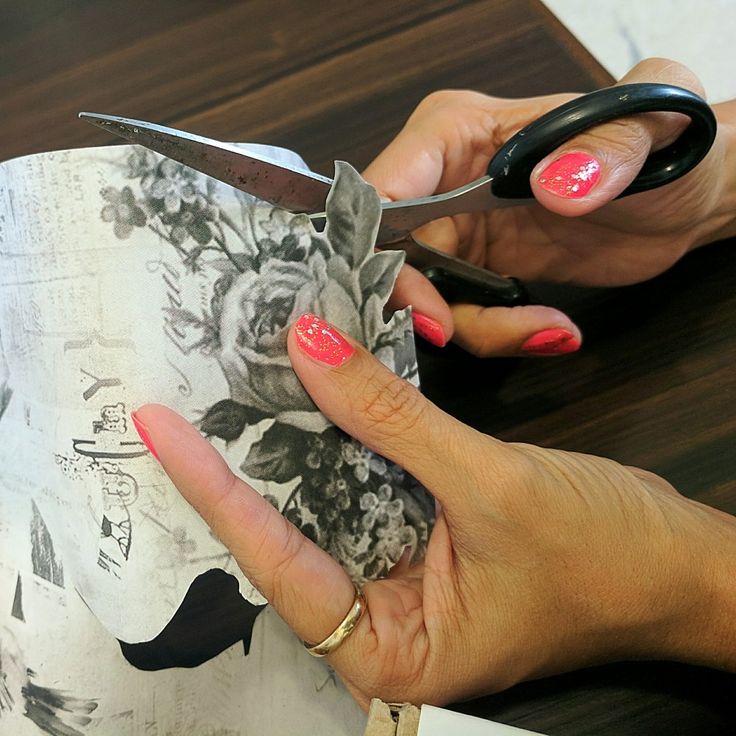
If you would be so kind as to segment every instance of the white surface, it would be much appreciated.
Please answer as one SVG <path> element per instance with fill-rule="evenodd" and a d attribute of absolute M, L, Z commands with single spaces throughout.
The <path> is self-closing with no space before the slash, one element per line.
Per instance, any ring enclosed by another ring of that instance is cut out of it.
<path fill-rule="evenodd" d="M 465 736 L 519 736 L 523 734 L 535 734 L 539 732 L 533 732 L 511 726 L 469 716 L 428 705 L 423 705 L 421 709 L 420 718 L 417 736 L 449 736 L 453 734 L 461 734 Z"/>
<path fill-rule="evenodd" d="M 681 62 L 697 73 L 705 87 L 709 101 L 715 102 L 736 98 L 736 0 L 596 0 L 542 0 L 548 7 L 612 75 L 618 79 L 640 60 L 654 56 L 669 58 Z"/>

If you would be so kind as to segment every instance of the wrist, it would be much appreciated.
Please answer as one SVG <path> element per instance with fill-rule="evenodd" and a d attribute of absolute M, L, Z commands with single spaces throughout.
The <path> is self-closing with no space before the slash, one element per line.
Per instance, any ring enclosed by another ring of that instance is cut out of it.
<path fill-rule="evenodd" d="M 736 100 L 713 106 L 718 123 L 717 137 L 710 155 L 716 156 L 718 160 L 713 169 L 715 174 L 712 191 L 712 197 L 707 215 L 697 233 L 693 247 L 699 247 L 708 243 L 736 236 Z"/>
<path fill-rule="evenodd" d="M 699 503 L 680 498 L 686 507 L 686 518 L 677 528 L 679 542 L 669 597 L 671 615 L 662 628 L 655 655 L 663 658 L 736 672 L 736 545 L 736 518 L 730 515 Z"/>

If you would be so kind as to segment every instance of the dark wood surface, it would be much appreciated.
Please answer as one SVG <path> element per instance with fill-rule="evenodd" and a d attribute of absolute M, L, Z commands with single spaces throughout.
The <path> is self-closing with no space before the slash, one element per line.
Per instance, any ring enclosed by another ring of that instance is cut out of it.
<path fill-rule="evenodd" d="M 76 112 L 86 109 L 170 123 L 221 139 L 279 144 L 300 152 L 314 169 L 330 175 L 334 158 L 344 158 L 361 168 L 386 144 L 424 94 L 441 87 L 470 88 L 501 96 L 523 96 L 560 91 L 584 91 L 610 83 L 610 78 L 540 4 L 531 0 L 350 2 L 160 0 L 155 3 L 78 0 L 74 4 L 50 0 L 0 0 L 0 160 L 37 151 L 110 143 L 109 136 L 76 120 Z M 720 244 L 692 254 L 669 273 L 646 285 L 604 292 L 551 289 L 546 298 L 569 309 L 587 336 L 581 353 L 554 360 L 478 361 L 450 348 L 442 352 L 423 348 L 420 357 L 424 390 L 441 405 L 470 424 L 503 438 L 600 454 L 661 473 L 687 495 L 736 513 L 736 370 L 736 254 L 733 244 Z M 551 734 L 724 734 L 736 732 L 732 694 L 736 679 L 720 672 L 664 663 L 638 663 L 604 667 L 519 686 L 506 693 L 459 706 L 462 710 Z"/>

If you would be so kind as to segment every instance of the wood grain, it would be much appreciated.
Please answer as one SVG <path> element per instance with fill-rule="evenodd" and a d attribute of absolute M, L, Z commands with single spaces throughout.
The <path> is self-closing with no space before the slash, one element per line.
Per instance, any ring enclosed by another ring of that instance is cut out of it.
<path fill-rule="evenodd" d="M 540 3 L 530 0 L 384 0 L 311 3 L 294 0 L 114 2 L 110 0 L 25 0 L 0 0 L 0 160 L 41 150 L 112 143 L 106 134 L 76 120 L 78 110 L 114 113 L 177 125 L 218 138 L 276 144 L 298 150 L 315 169 L 330 175 L 335 158 L 343 158 L 362 168 L 390 140 L 422 97 L 442 87 L 470 88 L 501 96 L 523 96 L 563 91 L 584 91 L 610 83 L 610 78 Z M 662 473 L 687 495 L 736 513 L 736 288 L 736 248 L 729 242 L 696 252 L 667 274 L 645 285 L 606 292 L 540 288 L 546 301 L 569 309 L 585 332 L 582 352 L 556 360 L 478 361 L 450 348 L 440 352 L 421 346 L 420 360 L 424 389 L 431 398 L 468 423 L 504 438 L 600 454 Z M 732 676 L 682 665 L 641 663 L 609 666 L 519 686 L 506 693 L 463 704 L 460 709 L 550 734 L 733 734 Z M 201 587 L 184 628 L 172 627 L 155 653 L 136 650 L 136 661 L 152 668 L 179 661 L 166 648 L 187 645 L 185 631 L 202 632 L 202 591 Z M 238 606 L 226 607 L 221 629 L 207 628 L 213 652 L 238 639 Z M 226 590 L 220 579 L 211 590 Z"/>

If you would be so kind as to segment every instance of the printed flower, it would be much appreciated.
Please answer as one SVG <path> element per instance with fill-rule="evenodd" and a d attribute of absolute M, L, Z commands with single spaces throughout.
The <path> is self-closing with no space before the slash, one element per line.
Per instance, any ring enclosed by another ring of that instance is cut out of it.
<path fill-rule="evenodd" d="M 285 338 L 288 327 L 302 312 L 313 311 L 358 339 L 384 363 L 403 377 L 416 378 L 410 318 L 400 313 L 387 325 L 382 312 L 401 264 L 399 253 L 373 253 L 381 207 L 375 194 L 348 165 L 339 164 L 327 205 L 327 227 L 317 234 L 306 217 L 255 204 L 248 195 L 242 195 L 237 215 L 225 196 L 220 204 L 217 185 L 186 167 L 141 148 L 129 148 L 122 160 L 122 174 L 131 184 L 120 190 L 109 187 L 103 190 L 103 220 L 113 223 L 116 237 L 128 238 L 135 227 L 149 226 L 174 248 L 188 272 L 200 272 L 196 283 L 212 287 L 197 308 L 166 310 L 183 328 L 204 333 L 191 349 L 216 357 L 230 386 L 229 396 L 212 405 L 200 422 L 204 433 L 227 442 L 226 451 L 242 452 L 242 444 L 236 443 L 247 427 L 259 424 L 260 439 L 250 443 L 240 469 L 250 481 L 265 481 L 264 491 L 289 483 L 288 499 L 280 503 L 285 488 L 265 498 L 313 540 L 329 551 L 357 581 L 386 573 L 408 545 L 425 544 L 432 504 L 409 476 L 334 428 L 330 428 L 296 378 L 287 355 Z M 177 527 L 159 552 L 165 565 L 182 566 L 196 550 L 184 530 Z M 131 490 L 121 486 L 109 491 L 120 505 L 131 496 Z M 81 472 L 57 459 L 66 473 Z M 107 515 L 110 531 L 116 519 Z"/>
<path fill-rule="evenodd" d="M 197 173 L 191 169 L 170 159 L 163 159 L 159 166 L 156 178 L 151 182 L 149 192 L 151 197 L 156 200 L 162 200 L 165 212 L 172 214 L 179 212 L 183 203 L 188 204 L 194 203 L 197 196 L 197 190 L 193 183 L 197 177 Z"/>
<path fill-rule="evenodd" d="M 325 548 L 334 559 L 339 560 L 341 565 L 346 571 L 350 578 L 358 582 L 362 582 L 378 574 L 387 572 L 387 566 L 381 561 L 376 562 L 375 553 L 372 547 L 373 542 L 369 534 L 365 533 L 355 535 L 340 529 L 329 535 Z M 372 574 L 366 574 L 366 567 L 373 567 Z"/>
<path fill-rule="evenodd" d="M 340 511 L 346 511 L 350 506 L 352 502 L 350 494 L 350 489 L 346 480 L 342 478 L 333 478 L 322 489 L 325 498 L 331 507 L 332 505 Z"/>
<path fill-rule="evenodd" d="M 171 227 L 170 238 L 177 245 L 182 245 L 190 236 L 201 246 L 208 244 L 213 238 L 213 231 L 209 223 L 214 223 L 219 219 L 220 213 L 219 209 L 214 205 L 209 204 L 202 194 L 196 194 L 192 202 L 186 203 L 177 213 L 162 213 L 161 218 L 162 222 Z M 189 255 L 191 263 L 187 264 L 192 270 L 196 270 L 197 260 L 202 252 L 202 248 L 193 248 Z"/>
<path fill-rule="evenodd" d="M 368 463 L 363 462 L 359 462 L 354 465 L 353 470 L 353 474 L 355 478 L 360 484 L 366 483 L 370 475 L 370 468 Z"/>
<path fill-rule="evenodd" d="M 393 520 L 387 526 L 383 526 L 376 529 L 375 534 L 377 540 L 374 547 L 375 555 L 378 560 L 382 559 L 392 564 L 397 562 L 403 551 L 407 546 L 411 546 L 415 550 L 417 546 L 417 535 L 416 530 L 412 527 Z"/>
<path fill-rule="evenodd" d="M 312 310 L 327 279 L 325 260 L 312 258 L 310 264 L 269 260 L 259 273 L 252 271 L 238 275 L 222 299 L 219 327 L 220 347 L 217 357 L 230 387 L 230 397 L 235 401 L 261 410 L 280 419 L 281 412 L 288 412 L 292 420 L 288 422 L 302 427 L 301 420 L 319 415 L 293 371 L 286 350 L 286 327 L 304 312 Z M 307 420 L 303 427 L 318 431 L 327 427 L 326 422 L 311 425 Z"/>
<path fill-rule="evenodd" d="M 156 539 L 156 556 L 157 562 L 161 567 L 178 568 L 188 563 L 192 555 L 196 552 L 197 544 L 185 527 L 178 526 L 171 529 L 171 536 L 164 535 Z"/>
<path fill-rule="evenodd" d="M 189 537 L 187 530 L 184 527 L 178 526 L 172 530 L 172 536 L 176 545 L 180 548 L 179 549 L 182 554 L 190 554 L 196 551 L 197 546 L 195 540 Z"/>
<path fill-rule="evenodd" d="M 288 260 L 291 247 L 305 247 L 307 238 L 311 241 L 313 236 L 307 217 L 292 217 L 292 221 L 277 251 L 283 256 L 267 258 L 258 272 L 251 270 L 236 276 L 219 302 L 219 333 L 221 348 L 217 356 L 230 387 L 230 395 L 233 400 L 266 412 L 278 421 L 315 432 L 322 431 L 329 425 L 316 408 L 294 373 L 286 351 L 286 333 L 289 325 L 305 312 L 313 311 L 336 323 L 351 334 L 360 334 L 360 315 L 356 304 L 354 275 L 349 269 L 340 267 L 340 257 L 333 254 L 329 261 L 318 249 L 303 261 Z M 272 228 L 268 237 L 276 231 Z"/>
<path fill-rule="evenodd" d="M 361 457 L 365 455 L 369 452 L 367 449 L 360 446 L 355 441 L 348 440 L 340 443 L 341 455 L 346 463 L 349 465 L 354 465 L 360 461 Z"/>
<path fill-rule="evenodd" d="M 361 523 L 364 529 L 370 531 L 377 523 L 381 526 L 391 525 L 402 516 L 404 505 L 400 498 L 392 499 L 393 490 L 389 484 L 381 484 L 376 493 L 370 492 L 364 493 L 360 499 L 360 507 L 365 513 L 362 518 Z"/>
<path fill-rule="evenodd" d="M 126 186 L 121 190 L 111 187 L 105 187 L 101 192 L 102 197 L 107 203 L 101 211 L 102 220 L 106 222 L 114 222 L 114 234 L 121 239 L 127 239 L 133 231 L 133 227 L 145 227 L 147 220 L 144 211 L 137 203 L 130 187 Z"/>
<path fill-rule="evenodd" d="M 130 151 L 125 162 L 125 177 L 131 179 L 141 179 L 141 185 L 144 190 L 148 189 L 153 182 L 155 175 L 155 170 L 159 159 L 152 151 L 146 148 L 138 146 L 131 146 Z"/>
<path fill-rule="evenodd" d="M 370 454 L 369 463 L 370 471 L 380 476 L 385 476 L 388 470 L 388 466 L 386 460 L 382 457 L 372 453 L 368 453 Z"/>
<path fill-rule="evenodd" d="M 311 252 L 313 245 L 319 243 L 302 218 L 294 218 L 293 214 L 281 209 L 271 209 L 268 213 L 268 217 L 260 220 L 258 224 L 264 235 L 258 242 L 259 258 L 261 262 L 275 256 L 281 260 L 292 261 L 304 261 Z"/>

